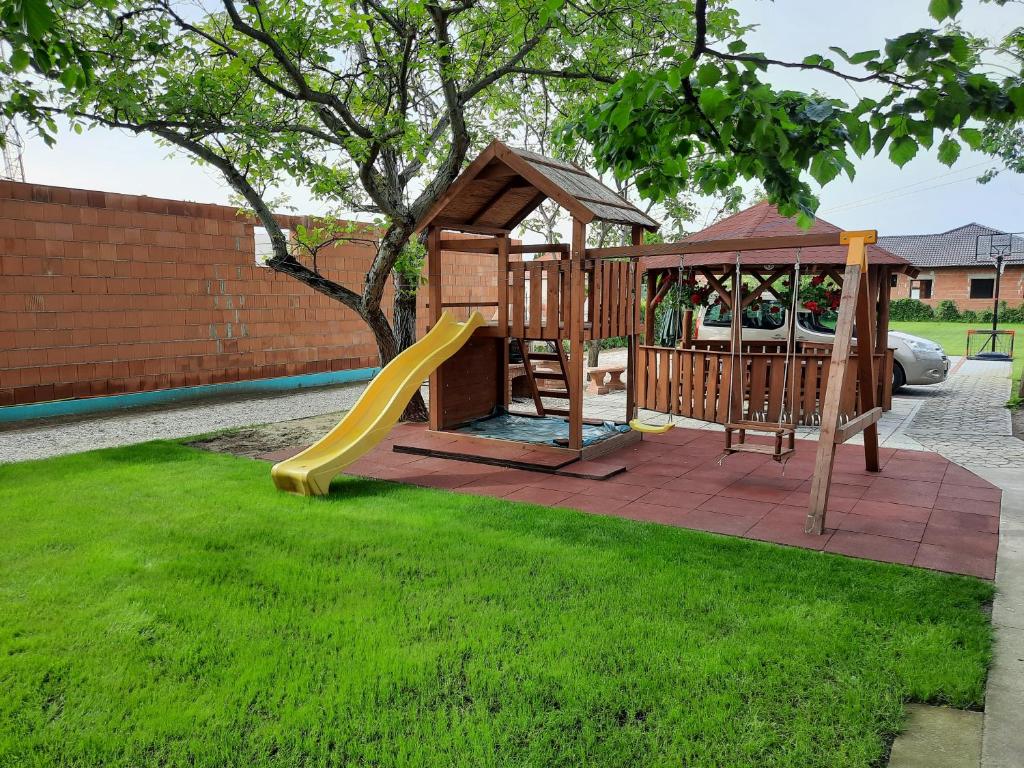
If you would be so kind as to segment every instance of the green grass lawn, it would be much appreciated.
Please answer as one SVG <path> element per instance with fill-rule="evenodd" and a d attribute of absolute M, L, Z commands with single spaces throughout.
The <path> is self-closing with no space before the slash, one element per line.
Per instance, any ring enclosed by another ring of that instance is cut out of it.
<path fill-rule="evenodd" d="M 968 329 L 990 329 L 992 325 L 983 323 L 937 322 L 926 321 L 924 322 L 893 322 L 890 326 L 892 330 L 897 330 L 932 340 L 942 345 L 947 354 L 960 356 L 965 354 Z M 1000 324 L 1000 329 L 1016 331 L 1017 348 L 1013 365 L 1014 392 L 1018 391 L 1024 366 L 1024 324 Z"/>
<path fill-rule="evenodd" d="M 154 443 L 0 468 L 0 766 L 557 766 L 875 766 L 900 724 L 906 699 L 975 707 L 981 703 L 991 640 L 985 609 L 992 586 L 976 580 L 573 512 L 351 479 L 338 482 L 328 499 L 304 499 L 275 492 L 265 463 L 193 450 L 173 443 Z"/>

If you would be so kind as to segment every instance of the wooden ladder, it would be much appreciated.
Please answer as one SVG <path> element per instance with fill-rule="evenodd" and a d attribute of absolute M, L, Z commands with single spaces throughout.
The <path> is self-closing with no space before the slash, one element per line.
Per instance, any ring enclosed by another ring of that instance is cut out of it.
<path fill-rule="evenodd" d="M 530 340 L 517 337 L 516 341 L 521 351 L 525 373 L 538 415 L 542 416 L 549 415 L 569 416 L 569 408 L 557 408 L 545 407 L 541 398 L 559 399 L 568 401 L 570 397 L 567 373 L 568 365 L 567 355 L 558 340 L 553 343 L 557 351 L 539 352 L 530 352 Z M 535 362 L 558 362 L 558 371 L 537 370 L 534 366 Z M 542 389 L 538 387 L 538 380 L 562 382 L 561 389 Z"/>

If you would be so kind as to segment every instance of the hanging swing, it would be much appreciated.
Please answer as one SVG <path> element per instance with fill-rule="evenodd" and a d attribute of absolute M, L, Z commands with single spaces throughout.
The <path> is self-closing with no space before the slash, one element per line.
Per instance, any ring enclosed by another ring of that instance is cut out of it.
<path fill-rule="evenodd" d="M 628 422 L 631 429 L 641 433 L 654 434 L 662 434 L 673 428 L 674 424 L 672 412 L 672 405 L 670 405 L 666 421 L 662 424 L 646 423 L 637 418 L 633 418 Z M 682 294 L 680 283 L 683 269 L 683 256 L 679 258 L 679 270 L 676 280 L 674 306 L 669 309 L 676 314 L 676 318 L 668 317 L 665 322 L 679 322 L 682 316 L 681 310 Z M 653 311 L 649 305 L 647 311 Z"/>
<path fill-rule="evenodd" d="M 736 331 L 733 335 L 730 354 L 729 394 L 723 459 L 730 454 L 743 452 L 770 455 L 773 460 L 783 464 L 795 450 L 795 426 L 796 416 L 792 409 L 797 398 L 790 390 L 795 387 L 796 376 L 790 377 L 791 365 L 795 364 L 797 312 L 799 299 L 801 261 L 801 251 L 797 249 L 791 291 L 787 350 L 784 358 L 782 399 L 777 425 L 770 425 L 767 420 L 745 419 L 733 420 L 733 396 L 737 367 L 741 378 L 740 410 L 742 415 L 746 386 L 746 370 L 743 357 L 742 342 L 743 312 L 741 254 L 736 252 L 733 294 L 732 321 Z M 753 443 L 747 442 L 747 431 L 774 436 L 773 444 Z"/>

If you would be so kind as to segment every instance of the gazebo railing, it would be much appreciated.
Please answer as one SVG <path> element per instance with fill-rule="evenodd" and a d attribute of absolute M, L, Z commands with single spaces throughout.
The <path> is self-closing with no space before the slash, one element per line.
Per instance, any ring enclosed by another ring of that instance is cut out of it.
<path fill-rule="evenodd" d="M 724 423 L 729 421 L 729 393 L 733 364 L 739 364 L 739 357 L 725 351 L 638 346 L 636 367 L 637 405 L 642 408 L 711 422 Z M 798 352 L 790 359 L 787 371 L 785 352 L 748 352 L 745 347 L 743 355 L 743 404 L 733 403 L 733 409 L 740 418 L 777 423 L 784 409 L 789 413 L 782 421 L 811 426 L 819 422 L 831 362 L 830 350 L 821 345 L 812 350 Z M 887 349 L 886 354 L 875 356 L 882 408 L 888 410 L 891 406 L 892 351 Z M 850 418 L 860 413 L 856 377 L 847 377 L 841 402 L 841 413 Z M 738 389 L 733 398 L 739 399 Z"/>

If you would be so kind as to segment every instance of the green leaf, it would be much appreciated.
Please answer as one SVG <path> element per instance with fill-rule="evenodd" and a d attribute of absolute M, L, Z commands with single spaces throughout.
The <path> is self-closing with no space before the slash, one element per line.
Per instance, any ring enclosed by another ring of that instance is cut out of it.
<path fill-rule="evenodd" d="M 973 128 L 961 128 L 959 131 L 959 137 L 973 150 L 979 150 L 984 140 L 983 134 L 980 130 Z"/>
<path fill-rule="evenodd" d="M 850 134 L 850 143 L 853 150 L 858 156 L 862 156 L 867 152 L 870 147 L 870 130 L 867 123 L 857 120 L 852 120 L 847 123 L 847 128 Z"/>
<path fill-rule="evenodd" d="M 930 15 L 938 21 L 942 21 L 948 18 L 952 18 L 956 16 L 962 8 L 962 0 L 930 0 L 928 8 Z"/>
<path fill-rule="evenodd" d="M 24 49 L 18 49 L 13 52 L 10 58 L 10 66 L 16 71 L 23 71 L 28 67 L 30 60 L 29 54 Z"/>
<path fill-rule="evenodd" d="M 836 177 L 840 172 L 840 168 L 828 154 L 822 153 L 815 156 L 812 161 L 810 167 L 810 172 L 812 176 L 820 185 L 824 186 Z"/>
<path fill-rule="evenodd" d="M 879 57 L 881 54 L 879 50 L 875 49 L 876 50 L 868 50 L 859 52 L 852 55 L 849 59 L 850 63 L 855 64 L 862 64 Z"/>
<path fill-rule="evenodd" d="M 715 65 L 709 62 L 700 66 L 697 72 L 697 83 L 703 87 L 714 85 L 721 79 L 722 74 L 720 69 Z"/>
<path fill-rule="evenodd" d="M 52 27 L 54 22 L 54 15 L 49 3 L 42 0 L 25 0 L 16 6 L 20 9 L 22 25 L 26 33 L 34 40 L 41 40 Z"/>
<path fill-rule="evenodd" d="M 727 48 L 729 52 L 734 53 L 741 53 L 747 49 L 747 43 L 741 40 L 734 40 L 728 44 Z"/>
<path fill-rule="evenodd" d="M 892 162 L 901 168 L 907 164 L 918 152 L 918 143 L 912 138 L 908 136 L 902 136 L 893 140 L 889 148 L 889 157 Z"/>
<path fill-rule="evenodd" d="M 612 111 L 609 118 L 612 125 L 619 130 L 623 130 L 629 125 L 631 117 L 631 106 L 628 100 L 624 98 L 619 100 L 615 107 Z"/>
<path fill-rule="evenodd" d="M 701 108 L 705 113 L 711 114 L 715 113 L 716 109 L 726 97 L 725 91 L 714 88 L 705 88 L 700 91 L 699 98 L 699 103 Z"/>
<path fill-rule="evenodd" d="M 831 117 L 835 111 L 833 106 L 827 102 L 823 101 L 821 102 L 811 102 L 806 105 L 803 111 L 806 117 L 816 123 L 821 123 Z"/>
<path fill-rule="evenodd" d="M 943 139 L 938 148 L 938 160 L 947 166 L 952 166 L 956 161 L 960 155 L 961 149 L 959 142 L 948 136 Z"/>

